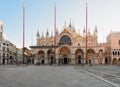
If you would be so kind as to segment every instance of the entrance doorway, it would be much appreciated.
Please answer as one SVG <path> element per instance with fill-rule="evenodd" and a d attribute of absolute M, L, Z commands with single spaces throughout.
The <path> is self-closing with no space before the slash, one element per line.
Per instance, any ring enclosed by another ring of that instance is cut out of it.
<path fill-rule="evenodd" d="M 68 59 L 66 58 L 64 58 L 64 64 L 68 64 Z"/>
<path fill-rule="evenodd" d="M 54 62 L 54 58 L 52 54 L 51 56 L 51 60 L 50 64 L 52 65 Z"/>
<path fill-rule="evenodd" d="M 78 64 L 81 64 L 81 55 L 78 55 Z"/>
<path fill-rule="evenodd" d="M 4 66 L 5 62 L 5 58 L 3 58 L 3 63 L 2 63 Z"/>
<path fill-rule="evenodd" d="M 105 64 L 108 64 L 108 60 L 109 59 L 105 58 Z"/>
<path fill-rule="evenodd" d="M 42 64 L 46 63 L 44 62 L 46 61 L 42 60 Z"/>

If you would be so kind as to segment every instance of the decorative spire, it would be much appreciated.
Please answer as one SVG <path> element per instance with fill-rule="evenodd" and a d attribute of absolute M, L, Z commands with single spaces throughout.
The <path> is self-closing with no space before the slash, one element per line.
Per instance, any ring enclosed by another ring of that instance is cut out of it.
<path fill-rule="evenodd" d="M 49 35 L 48 28 L 47 29 L 46 36 L 48 39 Z"/>
<path fill-rule="evenodd" d="M 40 37 L 39 30 L 38 28 L 37 33 L 37 39 Z"/>
<path fill-rule="evenodd" d="M 83 31 L 84 35 L 86 31 L 85 32 L 85 27 L 84 27 Z"/>
<path fill-rule="evenodd" d="M 88 33 L 89 37 L 91 34 L 90 29 L 89 27 Z"/>
<path fill-rule="evenodd" d="M 44 36 L 43 31 L 42 33 L 42 39 Z"/>
<path fill-rule="evenodd" d="M 70 27 L 72 27 L 71 20 L 70 18 L 69 28 Z"/>
<path fill-rule="evenodd" d="M 98 36 L 96 35 L 98 35 L 98 31 L 97 26 L 95 26 L 94 35 Z"/>
<path fill-rule="evenodd" d="M 95 32 L 98 32 L 97 27 L 97 25 L 95 25 Z"/>
<path fill-rule="evenodd" d="M 58 28 L 56 28 L 56 36 L 58 36 Z"/>

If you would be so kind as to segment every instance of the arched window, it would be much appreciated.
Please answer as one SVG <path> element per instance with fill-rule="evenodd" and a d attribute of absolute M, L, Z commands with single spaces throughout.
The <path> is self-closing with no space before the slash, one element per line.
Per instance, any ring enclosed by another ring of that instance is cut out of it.
<path fill-rule="evenodd" d="M 115 51 L 115 55 L 117 55 L 117 51 Z"/>
<path fill-rule="evenodd" d="M 118 50 L 118 55 L 119 57 L 120 53 Z"/>
<path fill-rule="evenodd" d="M 113 57 L 115 53 L 114 52 L 113 50 Z"/>
<path fill-rule="evenodd" d="M 71 45 L 71 38 L 69 36 L 65 35 L 61 37 L 60 40 L 59 45 L 66 44 Z"/>

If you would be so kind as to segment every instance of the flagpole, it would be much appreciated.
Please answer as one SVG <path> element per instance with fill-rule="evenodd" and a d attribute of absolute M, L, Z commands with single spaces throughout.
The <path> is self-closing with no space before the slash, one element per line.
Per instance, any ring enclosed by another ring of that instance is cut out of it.
<path fill-rule="evenodd" d="M 87 37 L 88 25 L 88 5 L 87 0 L 86 1 L 86 64 L 88 62 L 87 57 Z"/>
<path fill-rule="evenodd" d="M 56 58 L 56 2 L 54 2 L 54 43 L 55 55 L 55 60 Z"/>
<path fill-rule="evenodd" d="M 25 39 L 25 5 L 23 3 L 23 65 L 25 63 L 24 60 L 25 59 L 24 56 L 25 58 L 24 51 L 25 51 L 24 47 L 25 41 L 24 43 Z"/>

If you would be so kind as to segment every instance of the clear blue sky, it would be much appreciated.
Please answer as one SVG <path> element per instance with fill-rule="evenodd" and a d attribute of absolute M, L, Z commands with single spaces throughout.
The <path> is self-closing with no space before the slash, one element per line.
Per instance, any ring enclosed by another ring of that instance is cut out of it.
<path fill-rule="evenodd" d="M 54 27 L 53 28 L 54 21 L 53 23 L 54 5 L 54 0 L 0 0 L 0 21 L 1 19 L 4 23 L 4 30 L 7 36 L 7 39 L 14 43 L 19 47 L 22 47 L 22 8 L 23 2 L 25 2 L 26 12 L 26 24 L 25 31 L 25 46 L 29 46 L 36 43 L 36 33 L 38 28 L 39 30 L 41 35 L 42 31 L 45 33 L 46 33 L 48 27 L 51 36 L 51 31 L 52 31 Z M 88 20 L 88 25 L 91 32 L 93 32 L 93 30 L 96 24 L 98 27 L 98 34 L 99 42 L 101 42 L 105 41 L 106 37 L 110 32 L 111 30 L 114 31 L 120 31 L 120 0 L 88 0 L 88 15 L 89 13 Z M 56 0 L 57 8 L 57 25 L 58 29 L 61 29 L 63 26 L 65 20 L 69 25 L 69 19 L 71 18 L 74 25 L 77 30 L 79 29 L 81 34 L 82 34 L 84 26 L 85 26 L 85 4 L 86 0 Z"/>

